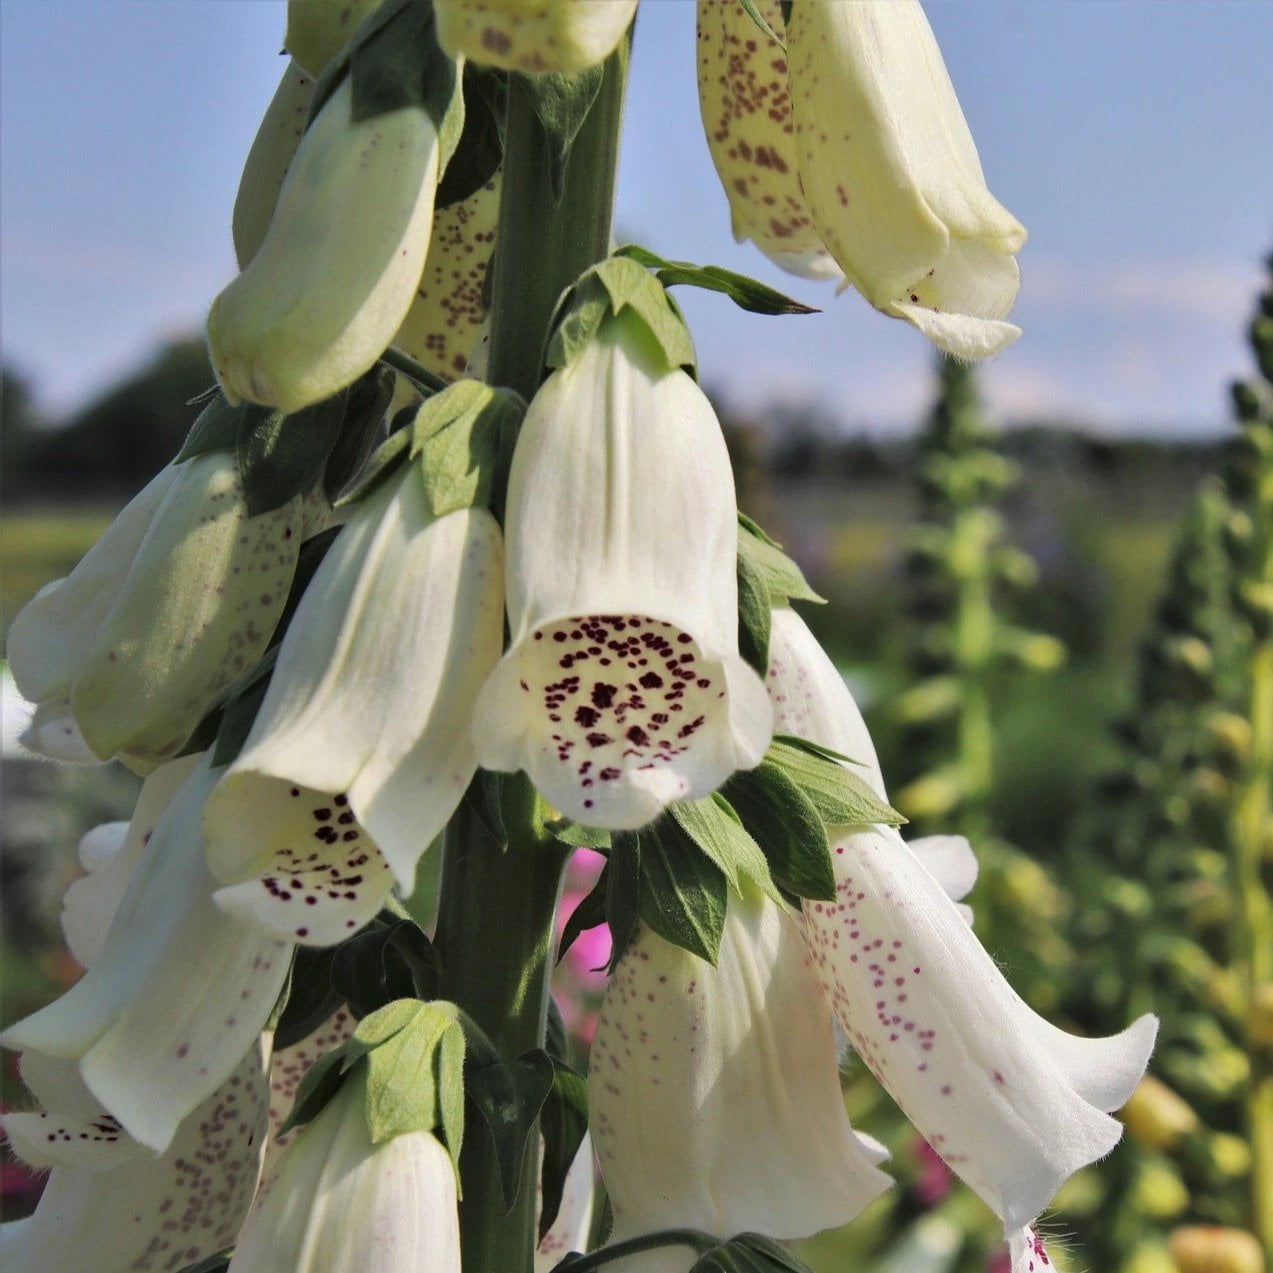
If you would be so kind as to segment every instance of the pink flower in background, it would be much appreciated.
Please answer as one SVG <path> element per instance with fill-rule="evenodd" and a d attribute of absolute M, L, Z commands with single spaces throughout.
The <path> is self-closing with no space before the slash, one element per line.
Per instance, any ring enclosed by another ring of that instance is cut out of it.
<path fill-rule="evenodd" d="M 596 1027 L 596 1016 L 607 979 L 605 970 L 611 958 L 612 942 L 608 925 L 603 924 L 579 934 L 559 966 L 556 998 L 568 1028 L 584 1046 L 590 1046 Z M 558 917 L 558 939 L 576 909 L 593 888 L 606 861 L 603 854 L 582 847 L 575 852 L 567 868 L 565 887 Z"/>
<path fill-rule="evenodd" d="M 915 1183 L 915 1193 L 922 1205 L 927 1208 L 934 1207 L 946 1197 L 954 1184 L 954 1176 L 951 1170 L 929 1143 L 922 1138 L 916 1138 L 915 1155 L 920 1168 L 920 1173 Z"/>

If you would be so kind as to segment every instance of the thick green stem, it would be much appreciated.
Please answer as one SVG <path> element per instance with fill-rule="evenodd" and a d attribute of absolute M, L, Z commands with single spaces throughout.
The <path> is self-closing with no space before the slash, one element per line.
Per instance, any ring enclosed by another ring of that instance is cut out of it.
<path fill-rule="evenodd" d="M 489 381 L 515 390 L 529 401 L 538 386 L 547 329 L 558 297 L 581 273 L 608 254 L 627 55 L 626 43 L 607 63 L 600 91 L 571 151 L 560 200 L 551 189 L 551 146 L 537 118 L 534 80 L 510 77 L 501 202 L 493 280 Z M 437 939 L 444 963 L 442 994 L 456 1002 L 485 1030 L 506 1061 L 544 1044 L 556 907 L 568 851 L 543 833 L 543 809 L 528 781 L 520 777 L 503 782 L 502 810 L 508 845 L 498 843 L 467 801 L 446 832 Z M 535 1238 L 537 1133 L 532 1130 L 513 1209 L 504 1214 L 494 1151 L 484 1127 L 470 1123 L 461 1158 L 461 1235 L 464 1273 L 532 1273 Z"/>

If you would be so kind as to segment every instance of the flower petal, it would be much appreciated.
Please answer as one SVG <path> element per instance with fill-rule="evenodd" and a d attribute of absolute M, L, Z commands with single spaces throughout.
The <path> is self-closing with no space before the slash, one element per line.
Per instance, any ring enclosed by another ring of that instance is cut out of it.
<path fill-rule="evenodd" d="M 47 699 L 37 704 L 26 727 L 19 736 L 20 743 L 29 750 L 39 755 L 68 764 L 97 765 L 104 762 L 89 747 L 74 716 L 69 699 Z"/>
<path fill-rule="evenodd" d="M 585 1252 L 591 1228 L 596 1191 L 594 1159 L 591 1137 L 586 1131 L 567 1173 L 557 1218 L 537 1246 L 534 1261 L 534 1273 L 550 1273 L 567 1253 L 573 1251 Z"/>
<path fill-rule="evenodd" d="M 750 890 L 744 898 L 731 897 L 719 959 L 715 968 L 639 927 L 607 989 L 592 1050 L 588 1092 L 593 1136 L 616 1218 L 612 1241 L 668 1227 L 693 1226 L 723 1236 L 754 1229 L 778 1238 L 798 1238 L 850 1219 L 892 1182 L 875 1166 L 884 1155 L 854 1134 L 844 1113 L 829 1015 L 793 919 Z"/>
<path fill-rule="evenodd" d="M 1037 1231 L 1030 1227 L 1024 1227 L 1008 1235 L 1007 1239 L 1012 1273 L 1042 1273 L 1055 1268 Z"/>
<path fill-rule="evenodd" d="M 855 1048 L 933 1147 L 1013 1229 L 1034 1220 L 1069 1174 L 1107 1153 L 1119 1139 L 1121 1126 L 1105 1113 L 1124 1102 L 1143 1073 L 1158 1026 L 1148 1015 L 1112 1039 L 1086 1040 L 1068 1036 L 1037 1017 L 1011 989 L 935 879 L 896 835 L 881 828 L 854 834 L 842 829 L 835 839 L 838 901 L 806 905 L 806 935 L 835 1011 Z"/>
<path fill-rule="evenodd" d="M 911 852 L 937 881 L 948 897 L 957 902 L 967 896 L 975 885 L 979 869 L 976 857 L 968 840 L 964 836 L 950 835 L 934 835 L 910 841 L 908 845 Z"/>

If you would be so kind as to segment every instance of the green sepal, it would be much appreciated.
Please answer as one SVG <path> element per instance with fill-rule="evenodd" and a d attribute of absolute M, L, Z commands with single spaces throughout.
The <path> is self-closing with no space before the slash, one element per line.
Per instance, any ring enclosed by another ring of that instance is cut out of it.
<path fill-rule="evenodd" d="M 566 818 L 561 818 L 545 823 L 545 829 L 559 842 L 573 848 L 588 848 L 596 850 L 605 850 L 611 847 L 611 831 L 604 829 L 589 827 Z"/>
<path fill-rule="evenodd" d="M 231 406 L 222 392 L 216 390 L 212 398 L 197 417 L 173 462 L 179 464 L 202 455 L 221 450 L 233 452 L 236 448 L 242 416 L 249 409 L 247 405 Z"/>
<path fill-rule="evenodd" d="M 757 1233 L 744 1233 L 730 1238 L 700 1255 L 691 1268 L 690 1273 L 811 1273 L 809 1267 L 790 1251 L 771 1238 Z"/>
<path fill-rule="evenodd" d="M 408 430 L 410 437 L 408 459 L 419 459 L 421 476 L 430 509 L 435 517 L 472 506 L 490 507 L 502 474 L 506 474 L 518 428 L 526 407 L 511 390 L 493 388 L 479 381 L 464 379 L 428 399 L 417 408 Z"/>
<path fill-rule="evenodd" d="M 906 818 L 877 796 L 863 777 L 844 766 L 835 755 L 803 739 L 789 735 L 776 735 L 766 755 L 766 761 L 783 769 L 798 785 L 816 809 L 823 823 L 828 826 L 853 826 L 879 824 L 899 826 L 907 822 Z"/>
<path fill-rule="evenodd" d="M 464 803 L 477 819 L 490 842 L 503 850 L 508 849 L 510 838 L 504 814 L 503 793 L 503 776 L 497 772 L 479 769 L 464 796 Z"/>
<path fill-rule="evenodd" d="M 688 285 L 724 294 L 745 311 L 768 315 L 794 315 L 821 312 L 747 276 L 714 265 L 702 266 L 693 263 L 666 259 L 639 245 L 630 244 L 617 248 L 616 255 L 629 258 L 655 271 L 655 276 L 663 286 Z"/>
<path fill-rule="evenodd" d="M 365 1114 L 372 1144 L 380 1144 L 395 1137 L 415 1131 L 440 1132 L 457 1170 L 464 1129 L 464 1074 L 465 1039 L 457 1007 L 449 1002 L 406 999 L 392 1002 L 363 1019 L 344 1048 L 343 1070 L 348 1071 L 365 1058 Z"/>
<path fill-rule="evenodd" d="M 772 623 L 772 608 L 764 577 L 760 570 L 747 555 L 740 551 L 736 561 L 736 569 L 738 604 L 738 629 L 739 651 L 742 658 L 762 678 L 767 677 Z"/>
<path fill-rule="evenodd" d="M 606 320 L 629 311 L 635 315 L 661 350 L 669 369 L 681 367 L 692 375 L 696 375 L 696 359 L 692 340 L 683 317 L 655 276 L 633 260 L 613 255 L 590 269 L 561 297 L 550 326 L 551 335 L 544 360 L 549 368 L 563 368 L 576 358 L 597 336 Z"/>
<path fill-rule="evenodd" d="M 792 8 L 794 0 L 779 0 L 780 9 L 785 27 L 789 27 L 792 15 Z"/>
<path fill-rule="evenodd" d="M 729 885 L 725 874 L 671 818 L 662 820 L 624 839 L 639 843 L 640 862 L 639 867 L 638 911 L 640 920 L 665 940 L 714 964 L 718 955 L 726 915 Z M 624 854 L 617 844 L 610 862 Z"/>
<path fill-rule="evenodd" d="M 734 774 L 720 790 L 764 853 L 774 881 L 795 896 L 829 901 L 836 896 L 836 879 L 825 829 L 814 805 L 792 778 L 779 766 L 766 760 L 755 769 Z"/>
<path fill-rule="evenodd" d="M 825 600 L 811 588 L 798 565 L 781 551 L 781 546 L 774 541 L 751 519 L 740 513 L 738 518 L 739 524 L 738 547 L 740 559 L 745 559 L 751 572 L 763 585 L 770 607 L 783 607 L 793 600 L 824 604 Z"/>
<path fill-rule="evenodd" d="M 587 1096 L 587 1079 L 564 1063 L 554 1059 L 552 1082 L 540 1112 L 540 1128 L 544 1144 L 540 1181 L 541 1208 L 537 1238 L 540 1242 L 555 1222 L 560 1208 L 566 1177 L 588 1129 Z"/>
<path fill-rule="evenodd" d="M 635 833 L 616 833 L 612 838 L 612 849 L 602 876 L 605 883 L 605 912 L 612 939 L 611 957 L 607 971 L 613 973 L 630 941 L 639 918 L 642 898 L 641 841 Z"/>
<path fill-rule="evenodd" d="M 743 9 L 765 35 L 785 50 L 786 46 L 785 41 L 773 28 L 760 12 L 754 0 L 740 0 Z"/>
<path fill-rule="evenodd" d="M 465 1087 L 466 1095 L 480 1114 L 490 1134 L 500 1181 L 504 1213 L 511 1211 L 517 1199 L 527 1147 L 541 1109 L 554 1084 L 555 1064 L 543 1049 L 534 1049 L 523 1054 L 507 1065 L 497 1057 L 492 1063 L 468 1069 Z"/>
<path fill-rule="evenodd" d="M 273 1048 L 277 1052 L 301 1042 L 340 1009 L 345 1000 L 332 985 L 331 970 L 336 948 L 326 947 L 319 948 L 299 946 L 294 953 L 284 1007 L 275 1026 Z"/>
<path fill-rule="evenodd" d="M 549 159 L 549 177 L 554 200 L 559 202 L 563 194 L 565 173 L 573 145 L 599 93 L 604 75 L 604 64 L 599 64 L 575 75 L 558 74 L 520 75 L 515 76 L 516 93 L 528 99 L 544 137 Z"/>
<path fill-rule="evenodd" d="M 763 851 L 743 826 L 736 812 L 718 791 L 705 799 L 677 802 L 670 807 L 668 816 L 685 835 L 722 870 L 732 892 L 742 896 L 741 876 L 749 879 L 776 903 L 783 905 L 783 900 L 774 883 Z"/>
<path fill-rule="evenodd" d="M 387 439 L 374 449 L 362 472 L 352 486 L 335 502 L 334 507 L 340 509 L 355 505 L 365 500 L 388 479 L 392 477 L 407 460 L 411 441 L 411 432 L 408 425 L 412 416 L 412 409 L 408 408 L 396 414 L 390 426 L 391 430 Z"/>
<path fill-rule="evenodd" d="M 343 425 L 327 459 L 323 472 L 323 489 L 328 502 L 333 504 L 362 470 L 374 448 L 394 392 L 395 377 L 387 368 L 378 364 L 350 387 Z"/>
<path fill-rule="evenodd" d="M 345 1081 L 343 1068 L 344 1052 L 343 1046 L 321 1056 L 307 1069 L 299 1083 L 290 1113 L 277 1134 L 282 1135 L 314 1119 L 339 1091 Z"/>
<path fill-rule="evenodd" d="M 583 933 L 608 921 L 607 900 L 609 885 L 607 874 L 609 867 L 608 862 L 593 887 L 577 904 L 564 925 L 558 946 L 557 961 L 561 960 L 575 940 Z"/>
<path fill-rule="evenodd" d="M 192 1264 L 184 1266 L 178 1273 L 225 1273 L 233 1256 L 233 1248 L 231 1247 L 206 1257 Z"/>
<path fill-rule="evenodd" d="M 439 183 L 435 198 L 435 211 L 458 203 L 470 197 L 490 181 L 500 167 L 503 155 L 502 127 L 506 109 L 507 79 L 502 73 L 470 63 L 465 64 L 462 79 L 464 103 L 464 124 L 454 154 Z"/>
<path fill-rule="evenodd" d="M 342 390 L 330 398 L 289 415 L 275 409 L 251 405 L 243 409 L 235 449 L 236 463 L 248 512 L 252 517 L 277 509 L 315 486 L 322 475 L 344 422 L 349 390 Z"/>
<path fill-rule="evenodd" d="M 413 920 L 387 917 L 383 911 L 379 920 L 335 947 L 330 970 L 330 979 L 335 992 L 346 1002 L 355 1017 L 364 1018 L 392 1002 L 413 999 L 430 999 L 436 994 L 440 970 L 440 961 L 429 939 Z"/>

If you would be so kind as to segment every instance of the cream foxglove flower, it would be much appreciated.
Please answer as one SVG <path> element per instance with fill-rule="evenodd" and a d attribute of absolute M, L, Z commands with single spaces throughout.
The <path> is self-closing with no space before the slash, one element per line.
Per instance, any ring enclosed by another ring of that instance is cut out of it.
<path fill-rule="evenodd" d="M 710 152 L 729 203 L 733 233 L 737 242 L 752 240 L 771 260 L 790 273 L 811 278 L 841 278 L 841 269 L 827 251 L 813 223 L 802 186 L 790 100 L 786 51 L 766 38 L 739 0 L 699 0 L 697 12 L 698 83 L 701 112 Z M 776 32 L 784 25 L 778 0 L 757 0 L 757 9 Z"/>
<path fill-rule="evenodd" d="M 430 1131 L 413 1131 L 373 1146 L 364 1112 L 365 1080 L 354 1076 L 284 1151 L 271 1176 L 264 1181 L 237 1241 L 228 1273 L 384 1273 L 461 1273 L 456 1181 L 449 1152 Z"/>
<path fill-rule="evenodd" d="M 714 412 L 692 378 L 668 362 L 631 309 L 605 320 L 593 342 L 543 384 L 527 412 L 512 461 L 507 504 L 507 601 L 512 646 L 481 692 L 473 728 L 479 758 L 486 769 L 527 772 L 543 795 L 567 816 L 590 825 L 623 829 L 644 826 L 671 801 L 708 795 L 733 771 L 758 765 L 770 740 L 772 714 L 762 681 L 737 653 L 736 506 L 727 450 Z"/>
<path fill-rule="evenodd" d="M 264 240 L 244 271 L 215 299 L 207 322 L 211 361 L 227 398 L 234 404 L 246 400 L 294 412 L 327 398 L 353 382 L 376 362 L 405 318 L 426 261 L 439 168 L 439 130 L 425 109 L 409 105 L 355 122 L 352 79 L 346 75 L 307 130 L 288 169 Z"/>
<path fill-rule="evenodd" d="M 498 174 L 467 198 L 436 212 L 428 255 L 412 304 L 392 343 L 435 374 L 451 381 L 465 374 L 481 336 L 487 312 L 486 281 L 494 250 L 500 199 L 500 179 Z"/>
<path fill-rule="evenodd" d="M 284 48 L 307 74 L 316 79 L 347 43 L 362 20 L 379 6 L 383 0 L 288 0 Z"/>
<path fill-rule="evenodd" d="M 124 864 L 136 860 L 117 912 L 87 974 L 58 1000 L 9 1028 L 0 1039 L 8 1047 L 77 1062 L 86 1088 L 135 1140 L 157 1152 L 166 1151 L 183 1120 L 229 1077 L 262 1029 L 286 979 L 291 945 L 260 935 L 221 912 L 210 899 L 215 885 L 207 870 L 200 822 L 206 797 L 217 776 L 205 758 L 196 762 L 165 809 L 155 809 L 173 785 L 173 773 L 160 770 L 147 781 L 111 878 L 89 879 L 77 888 L 100 891 L 102 902 L 119 889 Z M 93 923 L 77 923 L 79 952 L 94 949 Z M 188 758 L 173 767 L 190 767 Z"/>
<path fill-rule="evenodd" d="M 439 42 L 451 56 L 464 56 L 481 65 L 531 73 L 578 73 L 603 61 L 616 48 L 634 18 L 638 0 L 435 0 Z"/>
<path fill-rule="evenodd" d="M 0 1227 L 0 1262 L 8 1273 L 48 1273 L 52 1270 L 91 1268 L 97 1273 L 137 1273 L 140 1269 L 180 1269 L 229 1245 L 246 1215 L 258 1181 L 266 1123 L 267 1093 L 265 1040 L 258 1040 L 227 1079 L 182 1122 L 165 1153 L 158 1156 L 132 1140 L 84 1087 L 74 1064 L 28 1052 L 21 1061 L 22 1077 L 43 1108 L 37 1112 L 5 1115 L 0 1121 L 12 1150 L 27 1163 L 52 1170 L 33 1216 Z"/>
<path fill-rule="evenodd" d="M 787 36 L 792 107 L 801 180 L 817 233 L 852 285 L 878 310 L 911 322 L 938 347 L 960 358 L 988 357 L 1016 339 L 1020 330 L 1004 320 L 1016 297 L 1020 278 L 1015 256 L 1025 242 L 1026 230 L 989 193 L 974 143 L 934 37 L 918 0 L 855 0 L 851 4 L 806 0 L 794 6 Z"/>
<path fill-rule="evenodd" d="M 9 634 L 8 657 L 20 693 L 38 705 L 27 745 L 53 740 L 52 755 L 63 756 L 77 729 L 94 755 L 103 759 L 121 755 L 137 768 L 148 769 L 177 751 L 220 692 L 249 669 L 264 651 L 286 601 L 306 523 L 306 503 L 300 496 L 272 512 L 250 517 L 232 454 L 214 451 L 166 468 L 127 506 L 67 578 L 45 587 L 15 618 Z"/>
<path fill-rule="evenodd" d="M 410 893 L 418 860 L 455 810 L 478 765 L 469 737 L 477 691 L 499 657 L 502 641 L 501 535 L 497 523 L 485 509 L 466 508 L 435 519 L 430 513 L 418 465 L 410 462 L 357 509 L 320 565 L 289 627 L 266 695 L 245 745 L 209 800 L 205 822 L 209 864 L 220 883 L 216 905 L 256 929 L 296 942 L 325 946 L 347 936 L 376 914 L 395 883 Z"/>
<path fill-rule="evenodd" d="M 799 1238 L 848 1221 L 892 1183 L 877 1165 L 886 1154 L 854 1133 L 844 1112 L 829 1013 L 808 960 L 795 919 L 748 887 L 743 896 L 731 896 L 716 968 L 639 926 L 608 985 L 588 1067 L 591 1129 L 614 1213 L 613 1242 L 671 1227 L 693 1227 L 724 1237 L 755 1230 L 780 1239 Z M 616 1271 L 685 1273 L 695 1256 L 685 1248 L 670 1248 L 616 1262 Z"/>
<path fill-rule="evenodd" d="M 570 1251 L 584 1251 L 591 1231 L 596 1193 L 594 1159 L 591 1136 L 585 1132 L 566 1176 L 557 1217 L 537 1246 L 534 1261 L 534 1273 L 550 1273 Z M 537 1228 L 540 1208 L 537 1202 Z"/>

